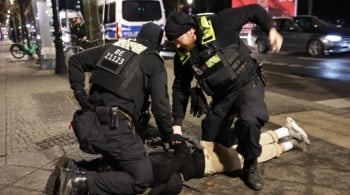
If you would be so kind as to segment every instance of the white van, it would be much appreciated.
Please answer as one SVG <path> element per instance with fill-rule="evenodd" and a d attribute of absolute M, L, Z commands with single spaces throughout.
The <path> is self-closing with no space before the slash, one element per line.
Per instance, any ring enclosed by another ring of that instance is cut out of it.
<path fill-rule="evenodd" d="M 151 21 L 159 25 L 164 29 L 165 21 L 165 11 L 164 6 L 162 0 L 98 0 L 98 4 L 101 23 L 104 24 L 104 30 L 106 33 L 106 40 L 116 40 L 120 39 L 133 38 L 137 35 L 140 30 L 142 25 L 146 23 Z"/>

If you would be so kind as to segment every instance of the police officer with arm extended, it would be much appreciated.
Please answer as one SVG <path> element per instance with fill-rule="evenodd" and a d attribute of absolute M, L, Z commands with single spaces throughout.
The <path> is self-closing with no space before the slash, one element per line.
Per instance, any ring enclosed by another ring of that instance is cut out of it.
<path fill-rule="evenodd" d="M 174 43 L 177 48 L 177 52 L 174 58 L 174 71 L 175 77 L 173 85 L 173 131 L 181 134 L 181 127 L 186 111 L 188 100 L 191 95 L 191 113 L 198 117 L 206 111 L 206 116 L 202 122 L 202 139 L 206 141 L 212 141 L 220 143 L 226 146 L 231 146 L 234 139 L 233 135 L 237 134 L 238 142 L 237 150 L 244 158 L 244 163 L 242 179 L 250 188 L 258 191 L 263 189 L 263 179 L 258 170 L 257 158 L 261 153 L 261 147 L 259 143 L 260 131 L 262 127 L 268 120 L 269 115 L 264 99 L 264 83 L 258 64 L 250 55 L 250 51 L 239 38 L 239 33 L 243 25 L 250 22 L 260 25 L 269 35 L 272 52 L 279 52 L 283 39 L 272 25 L 272 19 L 261 6 L 254 4 L 238 8 L 230 8 L 213 15 L 201 16 L 190 16 L 181 12 L 173 12 L 168 16 L 165 28 L 167 39 Z M 205 101 L 202 97 L 201 90 L 213 98 L 210 109 L 206 110 Z M 195 77 L 201 89 L 191 87 L 192 78 Z M 234 132 L 229 130 L 234 121 L 232 116 L 236 116 Z"/>
<path fill-rule="evenodd" d="M 153 23 L 146 23 L 142 28 L 135 41 L 131 40 L 120 40 L 112 44 L 88 49 L 71 57 L 69 61 L 69 81 L 75 97 L 83 110 L 96 112 L 105 137 L 105 143 L 110 150 L 104 151 L 102 155 L 113 166 L 113 171 L 105 172 L 88 172 L 80 173 L 76 171 L 65 178 L 61 190 L 65 192 L 88 192 L 92 194 L 134 194 L 143 193 L 153 180 L 152 165 L 145 153 L 143 142 L 139 135 L 135 133 L 133 122 L 139 117 L 144 99 L 150 95 L 153 103 L 151 108 L 162 136 L 163 142 L 168 142 L 172 135 L 171 107 L 169 101 L 167 85 L 167 75 L 163 60 L 159 55 L 157 49 L 162 38 L 163 32 L 159 26 Z M 91 85 L 88 97 L 84 88 L 85 72 L 92 72 L 90 80 Z"/>

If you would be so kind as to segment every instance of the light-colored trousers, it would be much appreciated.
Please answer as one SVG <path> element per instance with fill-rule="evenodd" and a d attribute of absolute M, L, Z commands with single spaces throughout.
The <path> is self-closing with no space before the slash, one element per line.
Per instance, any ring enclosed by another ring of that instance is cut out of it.
<path fill-rule="evenodd" d="M 206 141 L 201 140 L 200 144 L 203 148 L 205 160 L 205 175 L 213 174 L 216 173 L 229 172 L 241 169 L 243 164 L 243 158 L 235 149 L 236 146 L 229 148 L 223 146 L 217 143 Z M 278 139 L 277 134 L 273 131 L 266 131 L 261 134 L 260 139 L 260 144 L 262 147 L 262 152 L 258 159 L 258 162 L 263 162 L 279 156 L 282 154 L 282 150 L 278 143 Z"/>

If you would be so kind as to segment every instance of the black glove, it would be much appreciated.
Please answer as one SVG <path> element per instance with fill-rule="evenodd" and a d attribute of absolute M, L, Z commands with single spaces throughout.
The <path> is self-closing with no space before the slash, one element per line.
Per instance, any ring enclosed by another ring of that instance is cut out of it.
<path fill-rule="evenodd" d="M 178 134 L 171 134 L 170 138 L 168 143 L 164 143 L 166 144 L 164 145 L 167 146 L 167 144 L 168 144 L 169 149 L 170 148 L 174 148 L 174 146 L 185 142 L 186 140 L 182 135 Z"/>
<path fill-rule="evenodd" d="M 173 142 L 177 142 L 178 141 L 180 142 L 185 141 L 185 138 L 178 134 L 175 134 L 171 133 L 166 135 L 161 136 L 163 144 L 166 144 L 164 145 L 169 144 L 171 146 Z"/>
<path fill-rule="evenodd" d="M 80 106 L 83 111 L 93 110 L 93 106 L 89 103 L 86 92 L 84 91 L 86 90 L 76 90 L 75 92 L 74 90 L 74 95 Z"/>
<path fill-rule="evenodd" d="M 191 102 L 190 113 L 191 114 L 194 116 L 199 118 L 201 115 L 205 113 L 206 114 L 208 113 L 209 107 L 205 96 L 201 88 L 197 87 L 194 87 L 190 89 Z"/>
<path fill-rule="evenodd" d="M 175 141 L 184 142 L 186 140 L 182 135 L 178 134 L 172 134 L 170 140 L 172 142 L 177 142 Z"/>

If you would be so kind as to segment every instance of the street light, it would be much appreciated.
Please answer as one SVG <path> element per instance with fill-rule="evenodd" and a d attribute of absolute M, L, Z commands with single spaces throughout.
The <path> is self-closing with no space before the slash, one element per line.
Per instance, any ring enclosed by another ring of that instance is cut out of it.
<path fill-rule="evenodd" d="M 9 10 L 7 10 L 7 14 L 10 19 L 11 17 L 12 22 L 11 20 L 12 24 L 12 28 L 14 37 L 11 38 L 15 38 L 13 40 L 16 44 L 19 40 L 17 39 L 19 38 L 18 35 L 19 37 L 18 33 L 20 33 L 16 30 L 18 30 L 20 26 L 18 27 L 16 23 L 15 14 L 10 12 L 12 11 L 10 10 L 13 10 L 14 6 L 14 1 L 16 0 L 10 0 L 10 5 L 11 5 Z"/>
<path fill-rule="evenodd" d="M 60 30 L 58 14 L 58 8 L 56 0 L 51 0 L 51 2 L 53 13 L 53 14 L 54 34 L 55 38 L 54 40 L 56 53 L 56 60 L 55 73 L 58 74 L 63 74 L 67 73 L 67 68 L 64 59 L 65 59 L 63 51 L 63 45 L 61 37 L 62 34 Z"/>
<path fill-rule="evenodd" d="M 11 10 L 7 10 L 7 19 L 6 23 L 10 26 L 10 32 L 12 33 L 12 30 L 14 34 L 12 34 L 10 34 L 15 36 L 11 38 L 13 38 L 12 40 L 16 43 L 18 42 L 17 31 L 15 19 L 12 13 L 11 14 Z M 12 26 L 11 28 L 10 22 L 9 20 L 11 19 L 12 25 Z"/>
<path fill-rule="evenodd" d="M 192 15 L 192 6 L 193 0 L 187 0 L 188 6 L 188 14 L 191 15 Z"/>

